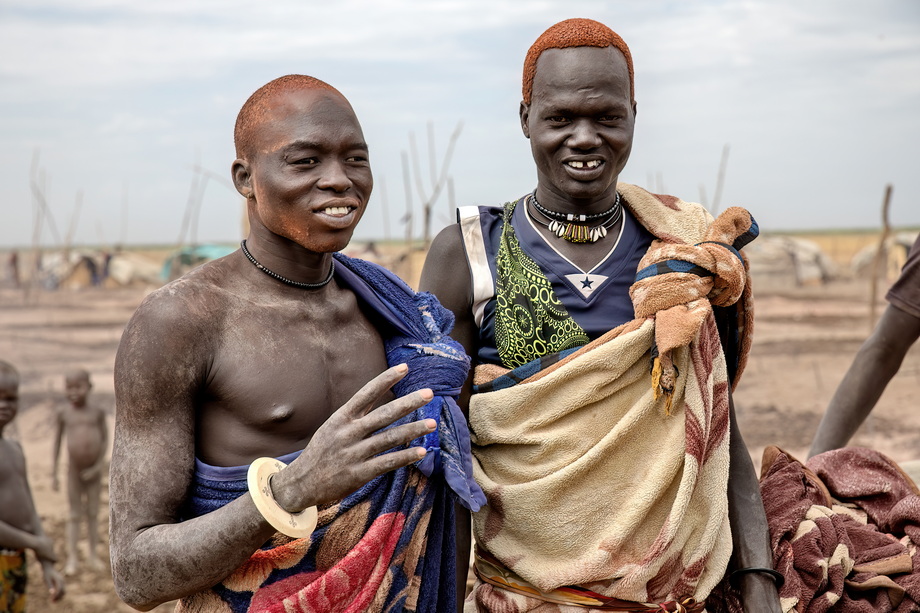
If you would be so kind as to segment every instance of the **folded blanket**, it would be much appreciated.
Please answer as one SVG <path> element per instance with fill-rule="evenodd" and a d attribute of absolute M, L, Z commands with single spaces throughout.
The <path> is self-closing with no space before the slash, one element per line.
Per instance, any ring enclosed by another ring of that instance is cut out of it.
<path fill-rule="evenodd" d="M 761 488 L 770 528 L 775 568 L 784 574 L 785 583 L 780 592 L 783 612 L 814 613 L 831 610 L 858 613 L 910 612 L 920 609 L 920 492 L 910 478 L 891 460 L 877 451 L 854 447 L 830 451 L 811 458 L 805 465 L 776 447 L 767 447 L 763 457 Z M 724 586 L 719 587 L 725 590 L 724 606 L 713 610 L 739 613 L 741 609 L 735 594 Z"/>
<path fill-rule="evenodd" d="M 541 610 L 549 602 L 579 606 L 581 610 L 641 610 L 667 603 L 664 610 L 702 610 L 701 603 L 722 577 L 733 549 L 727 514 L 729 420 L 726 366 L 710 305 L 737 305 L 741 332 L 740 373 L 749 343 L 751 314 L 746 263 L 739 250 L 758 230 L 747 211 L 735 207 L 724 212 L 715 223 L 701 207 L 620 184 L 620 188 L 631 211 L 657 237 L 643 260 L 631 293 L 637 317 L 580 349 L 542 358 L 509 371 L 493 365 L 477 367 L 470 414 L 475 474 L 490 504 L 473 516 L 477 545 L 487 553 L 476 564 L 479 580 L 466 609 L 511 612 Z"/>
<path fill-rule="evenodd" d="M 336 280 L 352 289 L 383 324 L 388 364 L 409 363 L 409 374 L 393 388 L 398 396 L 429 386 L 436 395 L 431 402 L 397 423 L 433 417 L 440 424 L 437 430 L 411 444 L 425 446 L 430 452 L 416 465 L 382 475 L 339 502 L 320 509 L 317 528 L 309 538 L 294 539 L 278 534 L 235 572 L 213 588 L 181 600 L 177 612 L 276 612 L 339 611 L 370 612 L 411 611 L 438 613 L 456 608 L 455 567 L 454 500 L 475 511 L 486 501 L 473 479 L 468 430 L 455 399 L 466 377 L 469 362 L 461 346 L 446 336 L 454 319 L 430 294 L 417 294 L 390 272 L 372 264 L 337 254 Z M 193 486 L 189 516 L 215 509 L 245 492 L 245 479 L 236 479 L 231 471 L 198 469 L 202 475 Z"/>

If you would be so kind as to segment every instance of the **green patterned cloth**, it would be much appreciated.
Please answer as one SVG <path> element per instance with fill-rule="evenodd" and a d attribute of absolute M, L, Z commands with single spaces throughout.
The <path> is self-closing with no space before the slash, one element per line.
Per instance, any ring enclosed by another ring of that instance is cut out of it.
<path fill-rule="evenodd" d="M 537 263 L 522 250 L 511 223 L 512 217 L 517 201 L 505 204 L 503 215 L 503 225 L 497 259 L 495 339 L 498 352 L 504 367 L 513 369 L 546 355 L 587 344 L 590 340 L 586 333 L 571 317 L 552 289 L 552 285 Z"/>

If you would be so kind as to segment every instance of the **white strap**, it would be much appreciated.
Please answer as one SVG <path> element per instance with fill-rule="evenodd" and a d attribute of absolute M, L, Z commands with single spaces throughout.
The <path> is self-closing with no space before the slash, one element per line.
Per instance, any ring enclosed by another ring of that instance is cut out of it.
<path fill-rule="evenodd" d="M 495 296 L 495 287 L 486 252 L 480 219 L 480 211 L 478 206 L 465 206 L 459 207 L 457 212 L 466 254 L 472 278 L 472 310 L 476 326 L 481 328 L 486 303 Z"/>

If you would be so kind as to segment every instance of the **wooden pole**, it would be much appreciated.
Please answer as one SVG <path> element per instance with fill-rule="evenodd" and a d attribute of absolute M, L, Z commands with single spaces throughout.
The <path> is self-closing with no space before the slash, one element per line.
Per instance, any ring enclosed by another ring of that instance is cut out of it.
<path fill-rule="evenodd" d="M 728 160 L 730 150 L 730 146 L 727 142 L 723 147 L 722 155 L 717 178 L 717 182 L 714 194 L 711 213 L 714 217 L 718 215 Z"/>
<path fill-rule="evenodd" d="M 406 246 L 407 250 L 411 250 L 412 238 L 412 190 L 409 172 L 409 162 L 407 153 L 402 150 L 401 155 L 403 174 L 406 205 L 406 214 L 404 218 L 404 222 L 406 227 Z"/>
<path fill-rule="evenodd" d="M 878 277 L 881 269 L 887 268 L 882 265 L 887 255 L 887 242 L 890 232 L 889 211 L 891 195 L 893 189 L 891 184 L 887 184 L 883 198 L 881 214 L 883 227 L 879 243 L 872 266 L 872 272 L 870 290 L 869 327 L 870 331 L 874 330 L 877 319 L 877 307 Z"/>

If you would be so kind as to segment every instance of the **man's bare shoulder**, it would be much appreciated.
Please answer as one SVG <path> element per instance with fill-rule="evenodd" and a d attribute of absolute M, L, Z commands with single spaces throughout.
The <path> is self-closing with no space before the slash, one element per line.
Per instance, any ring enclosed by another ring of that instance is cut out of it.
<path fill-rule="evenodd" d="M 207 328 L 213 327 L 235 298 L 227 289 L 234 281 L 233 268 L 229 260 L 233 255 L 206 263 L 152 292 L 142 301 L 128 326 L 146 324 L 175 326 L 168 329 L 172 332 L 198 328 L 203 325 Z"/>

